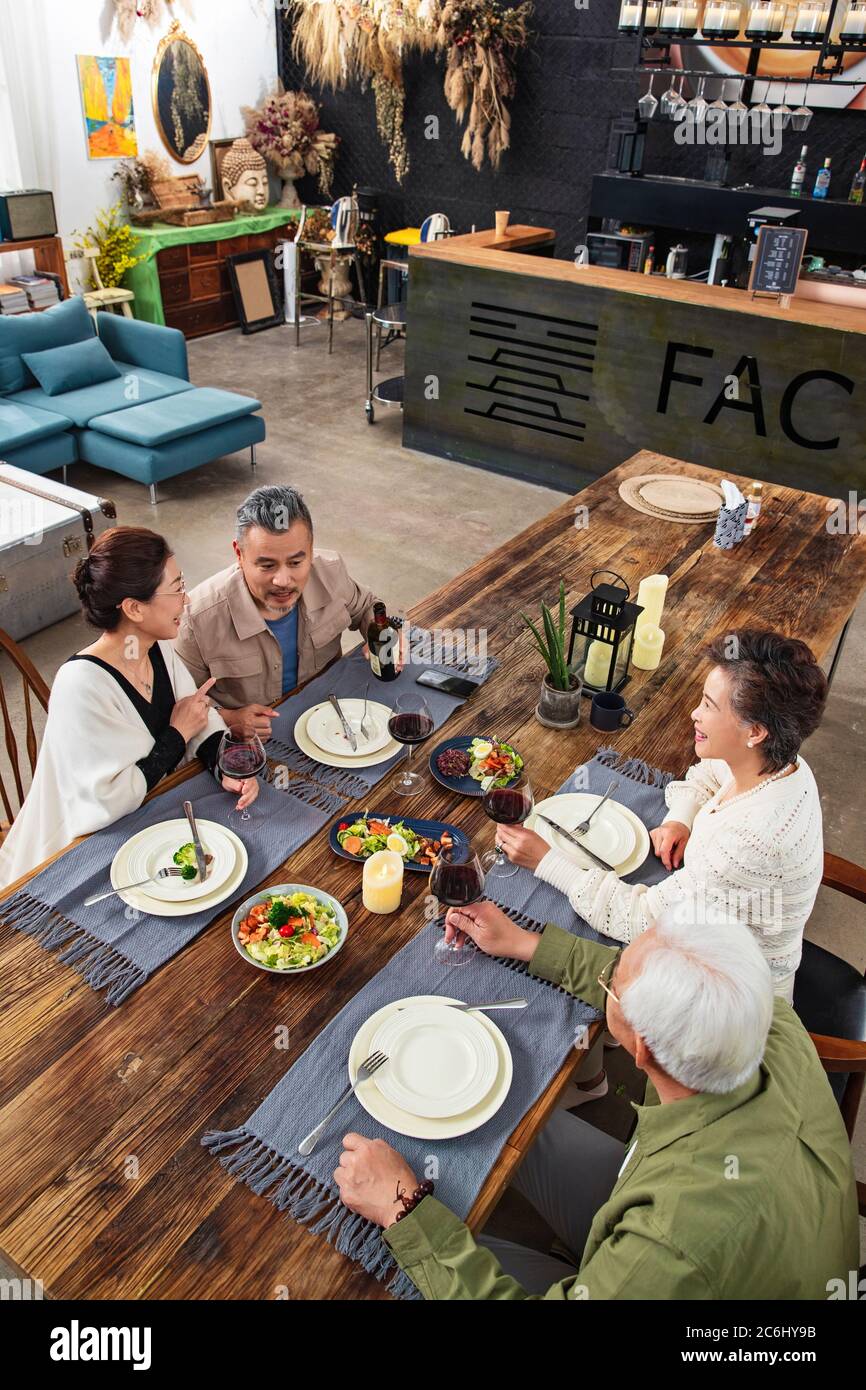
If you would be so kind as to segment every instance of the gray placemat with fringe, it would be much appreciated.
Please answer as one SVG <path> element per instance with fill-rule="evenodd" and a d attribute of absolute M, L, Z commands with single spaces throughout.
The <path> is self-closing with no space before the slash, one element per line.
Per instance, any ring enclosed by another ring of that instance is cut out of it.
<path fill-rule="evenodd" d="M 279 719 L 274 722 L 273 733 L 265 746 L 271 763 L 282 763 L 291 771 L 352 799 L 362 798 L 387 775 L 406 754 L 403 749 L 387 761 L 365 768 L 332 768 L 314 760 L 298 748 L 293 731 L 299 717 L 333 693 L 339 698 L 363 698 L 366 686 L 370 685 L 369 700 L 391 705 L 400 694 L 415 693 L 426 698 L 437 730 L 468 697 L 449 695 L 430 687 L 417 685 L 417 678 L 425 669 L 468 675 L 481 686 L 499 665 L 495 658 L 485 656 L 476 660 L 471 657 L 448 664 L 425 659 L 425 640 L 431 638 L 427 630 L 411 627 L 407 634 L 411 659 L 394 681 L 382 682 L 373 675 L 360 647 L 356 648 L 316 679 L 278 706 Z"/>
<path fill-rule="evenodd" d="M 281 791 L 263 781 L 248 823 L 231 826 L 244 842 L 249 858 L 247 874 L 230 899 L 184 918 L 144 915 L 115 896 L 85 908 L 84 898 L 111 887 L 110 866 L 117 852 L 134 835 L 146 827 L 184 815 L 182 802 L 192 800 L 198 822 L 210 820 L 225 824 L 236 796 L 219 789 L 210 773 L 203 772 L 74 847 L 0 905 L 0 921 L 31 936 L 44 949 L 57 952 L 59 960 L 72 966 L 96 990 L 105 990 L 107 1001 L 116 1006 L 225 910 L 230 901 L 241 901 L 278 865 L 328 822 L 346 803 L 323 788 L 295 781 Z"/>
<path fill-rule="evenodd" d="M 376 1225 L 349 1211 L 340 1201 L 332 1176 L 340 1156 L 343 1135 L 352 1131 L 396 1145 L 418 1176 L 428 1174 L 435 1160 L 437 1198 L 465 1219 L 511 1132 L 547 1087 L 598 1011 L 547 982 L 530 976 L 525 965 L 478 954 L 468 966 L 444 966 L 434 961 L 434 945 L 442 926 L 431 922 L 333 1018 L 245 1122 L 235 1129 L 206 1133 L 201 1142 L 232 1174 L 289 1216 L 306 1225 L 379 1280 L 388 1280 L 388 1290 L 399 1298 L 418 1299 L 418 1290 L 397 1266 Z M 312 1154 L 305 1158 L 297 1153 L 298 1142 L 318 1123 L 348 1084 L 347 1058 L 353 1038 L 365 1020 L 390 1001 L 414 995 L 433 994 L 454 997 L 467 1002 L 513 997 L 517 992 L 530 1001 L 525 1010 L 494 1015 L 512 1051 L 514 1074 L 508 1097 L 496 1115 L 472 1133 L 449 1140 L 420 1140 L 398 1135 L 373 1119 L 353 1096 L 338 1113 Z M 614 749 L 603 749 L 563 784 L 559 791 L 606 789 L 614 764 L 621 781 L 615 796 L 653 826 L 664 817 L 664 784 L 671 777 L 635 760 L 620 763 Z M 575 914 L 565 896 L 524 871 L 502 882 L 499 900 L 520 923 L 538 931 L 549 920 L 577 934 L 604 941 Z M 665 876 L 652 855 L 641 868 L 648 883 Z M 518 990 L 504 968 L 522 972 Z"/>

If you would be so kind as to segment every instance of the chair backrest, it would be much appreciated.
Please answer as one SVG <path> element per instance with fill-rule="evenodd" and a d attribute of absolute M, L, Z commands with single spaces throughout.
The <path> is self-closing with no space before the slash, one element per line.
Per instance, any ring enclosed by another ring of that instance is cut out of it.
<path fill-rule="evenodd" d="M 840 1102 L 840 1107 L 849 1138 L 853 1138 L 866 1078 L 866 1041 L 832 1037 L 811 1033 L 811 1037 L 826 1072 L 848 1074 L 848 1080 Z M 822 884 L 866 904 L 866 869 L 838 856 L 825 852 Z"/>
<path fill-rule="evenodd" d="M 450 220 L 446 214 L 440 213 L 434 213 L 426 218 L 421 226 L 420 239 L 422 243 L 433 241 L 447 237 L 451 231 Z"/>
<path fill-rule="evenodd" d="M 21 677 L 23 688 L 24 718 L 25 724 L 23 740 L 29 762 L 31 777 L 36 765 L 38 747 L 31 696 L 35 696 L 43 709 L 47 712 L 50 690 L 42 677 L 27 655 L 7 633 L 0 628 L 0 649 L 6 653 Z M 0 773 L 0 796 L 7 823 L 11 824 L 23 803 L 26 793 L 21 774 L 21 755 L 7 696 L 5 673 L 0 666 L 0 711 L 2 715 L 5 746 L 14 785 L 7 788 L 5 778 Z M 13 806 L 12 793 L 17 794 L 17 806 Z"/>
<path fill-rule="evenodd" d="M 335 201 L 330 210 L 330 223 L 335 232 L 333 244 L 336 247 L 349 247 L 354 245 L 359 222 L 359 209 L 357 199 L 353 196 L 345 196 Z"/>

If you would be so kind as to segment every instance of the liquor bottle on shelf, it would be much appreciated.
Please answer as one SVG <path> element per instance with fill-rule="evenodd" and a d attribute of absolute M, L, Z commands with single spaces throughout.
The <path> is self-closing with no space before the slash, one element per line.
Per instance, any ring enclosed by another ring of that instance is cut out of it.
<path fill-rule="evenodd" d="M 378 602 L 374 605 L 373 621 L 369 624 L 367 632 L 367 642 L 371 669 L 374 675 L 384 681 L 395 680 L 398 674 L 397 661 L 399 650 L 399 635 L 395 621 L 388 617 L 384 603 Z"/>
<path fill-rule="evenodd" d="M 866 189 L 866 157 L 864 157 L 858 170 L 855 174 L 851 186 L 848 199 L 849 203 L 856 204 L 862 204 L 864 200 L 864 189 Z"/>
<path fill-rule="evenodd" d="M 794 167 L 791 180 L 790 191 L 791 196 L 797 197 L 801 196 L 806 174 L 806 169 L 805 158 L 808 152 L 808 146 L 804 145 L 801 150 L 800 156 Z"/>
<path fill-rule="evenodd" d="M 827 157 L 824 162 L 824 166 L 819 171 L 817 176 L 813 193 L 813 198 L 824 199 L 828 198 L 831 178 L 831 158 Z"/>
<path fill-rule="evenodd" d="M 652 244 L 649 248 L 643 269 L 643 274 L 648 276 L 653 273 L 654 257 L 654 247 Z"/>

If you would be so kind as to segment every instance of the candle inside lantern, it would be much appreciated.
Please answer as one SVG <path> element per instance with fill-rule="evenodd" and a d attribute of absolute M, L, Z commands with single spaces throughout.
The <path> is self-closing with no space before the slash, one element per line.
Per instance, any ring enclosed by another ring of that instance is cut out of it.
<path fill-rule="evenodd" d="M 852 4 L 849 8 L 844 19 L 840 33 L 841 42 L 858 43 L 863 41 L 866 36 L 866 4 Z"/>
<path fill-rule="evenodd" d="M 817 34 L 823 36 L 826 30 L 829 17 L 829 7 L 821 4 L 814 0 L 807 0 L 807 3 L 800 4 L 797 10 L 796 17 L 792 30 L 792 36 L 798 40 L 814 38 Z"/>
<path fill-rule="evenodd" d="M 620 13 L 619 24 L 619 29 L 628 32 L 637 32 L 639 28 L 642 9 L 642 4 L 637 0 L 623 0 Z M 658 23 L 660 5 L 659 0 L 655 0 L 647 5 L 645 21 L 645 30 L 652 30 L 656 28 Z"/>
<path fill-rule="evenodd" d="M 711 37 L 736 37 L 739 32 L 741 24 L 741 6 L 729 0 L 717 0 L 716 4 L 711 1 L 706 7 L 701 25 L 701 31 L 704 36 Z"/>
<path fill-rule="evenodd" d="M 680 0 L 673 0 L 673 3 L 662 3 L 659 27 L 661 31 L 681 34 L 685 36 L 691 36 L 697 31 L 698 13 L 698 4 Z"/>
<path fill-rule="evenodd" d="M 669 581 L 665 574 L 653 574 L 641 580 L 636 601 L 643 609 L 636 622 L 636 636 L 649 626 L 659 627 Z"/>
<path fill-rule="evenodd" d="M 781 4 L 769 3 L 765 0 L 752 4 L 749 13 L 745 32 L 747 37 L 763 37 L 774 40 L 780 39 L 784 30 L 785 18 L 785 6 Z"/>
<path fill-rule="evenodd" d="M 665 639 L 665 633 L 659 626 L 648 624 L 636 630 L 632 658 L 632 664 L 637 668 L 649 671 L 656 670 L 660 663 Z"/>
<path fill-rule="evenodd" d="M 362 898 L 364 907 L 372 913 L 386 914 L 396 911 L 400 905 L 403 883 L 404 863 L 401 855 L 391 850 L 380 850 L 371 855 L 364 863 Z"/>
<path fill-rule="evenodd" d="M 611 663 L 612 647 L 598 640 L 594 640 L 590 645 L 587 655 L 584 672 L 584 681 L 588 684 L 602 689 L 606 687 Z"/>

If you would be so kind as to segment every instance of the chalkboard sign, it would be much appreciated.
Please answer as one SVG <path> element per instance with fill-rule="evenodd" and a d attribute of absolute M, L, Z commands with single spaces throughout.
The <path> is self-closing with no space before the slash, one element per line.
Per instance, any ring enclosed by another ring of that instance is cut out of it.
<path fill-rule="evenodd" d="M 807 229 L 767 225 L 759 227 L 749 289 L 753 293 L 767 293 L 789 296 L 795 294 L 808 233 Z"/>

